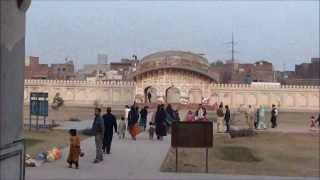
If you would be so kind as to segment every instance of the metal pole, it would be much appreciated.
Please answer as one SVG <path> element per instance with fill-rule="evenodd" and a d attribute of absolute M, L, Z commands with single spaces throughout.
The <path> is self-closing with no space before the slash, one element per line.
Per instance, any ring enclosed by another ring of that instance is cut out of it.
<path fill-rule="evenodd" d="M 176 172 L 178 172 L 178 148 L 176 148 Z"/>
<path fill-rule="evenodd" d="M 37 109 L 36 122 L 36 128 L 38 131 L 39 126 L 38 128 L 39 114 L 39 99 L 37 96 L 37 102 L 36 100 L 37 104 Z"/>
<path fill-rule="evenodd" d="M 206 148 L 206 173 L 208 173 L 208 148 Z"/>
<path fill-rule="evenodd" d="M 31 131 L 31 117 L 32 119 L 31 115 L 32 107 L 31 99 L 31 95 L 30 93 L 29 104 L 29 131 Z"/>

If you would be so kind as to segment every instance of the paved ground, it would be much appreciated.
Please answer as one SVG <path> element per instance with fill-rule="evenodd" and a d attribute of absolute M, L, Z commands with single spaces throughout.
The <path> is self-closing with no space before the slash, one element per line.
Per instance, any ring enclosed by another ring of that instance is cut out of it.
<path fill-rule="evenodd" d="M 170 137 L 166 137 L 163 141 L 149 140 L 145 134 L 141 134 L 136 142 L 129 139 L 121 141 L 115 136 L 111 155 L 105 155 L 104 161 L 99 164 L 93 164 L 92 161 L 95 155 L 94 144 L 93 137 L 82 142 L 83 151 L 87 154 L 80 160 L 80 170 L 66 168 L 65 158 L 64 156 L 63 160 L 51 163 L 47 163 L 38 168 L 27 168 L 26 173 L 26 180 L 52 180 L 77 179 L 88 180 L 95 179 L 93 180 L 104 179 L 157 179 L 161 180 L 168 179 L 203 179 L 207 180 L 211 179 L 222 180 L 258 180 L 281 180 L 281 179 L 285 180 L 304 179 L 302 178 L 292 178 L 273 177 L 239 176 L 232 176 L 208 174 L 168 173 L 161 173 L 159 170 L 162 162 L 165 157 L 170 145 Z M 317 178 L 305 178 L 308 179 L 319 179 Z"/>
<path fill-rule="evenodd" d="M 99 164 L 93 164 L 92 162 L 95 156 L 94 138 L 91 138 L 81 142 L 82 149 L 85 153 L 85 155 L 80 161 L 80 170 L 68 169 L 65 161 L 68 149 L 64 149 L 64 155 L 63 160 L 51 163 L 47 163 L 38 168 L 26 168 L 26 179 L 29 180 L 78 180 L 119 179 L 138 179 L 136 180 L 149 179 L 159 180 L 172 179 L 183 180 L 187 179 L 194 180 L 198 179 L 209 180 L 213 179 L 216 180 L 288 180 L 309 179 L 316 180 L 320 178 L 316 177 L 314 178 L 292 177 L 287 177 L 245 176 L 234 176 L 210 174 L 173 173 L 164 173 L 160 172 L 160 167 L 170 147 L 170 137 L 166 137 L 163 141 L 149 140 L 146 133 L 141 133 L 138 137 L 138 141 L 133 141 L 129 138 L 125 140 L 118 140 L 117 136 L 114 137 L 111 155 L 105 155 L 105 160 Z M 81 126 L 87 126 L 88 122 L 77 124 Z M 72 124 L 68 124 L 64 125 L 69 128 Z M 308 130 L 304 129 L 300 131 L 306 132 Z M 289 132 L 296 130 L 286 130 Z M 279 129 L 275 129 L 274 131 L 279 131 Z"/>

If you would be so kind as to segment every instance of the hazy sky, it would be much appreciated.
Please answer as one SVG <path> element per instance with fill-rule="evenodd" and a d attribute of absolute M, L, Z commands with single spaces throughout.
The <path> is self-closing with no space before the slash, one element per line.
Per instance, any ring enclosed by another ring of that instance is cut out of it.
<path fill-rule="evenodd" d="M 225 60 L 231 58 L 231 48 L 227 42 L 231 41 L 232 32 L 234 32 L 235 39 L 238 43 L 236 47 L 236 59 L 240 62 L 253 62 L 261 59 L 272 61 L 277 69 L 283 69 L 283 64 L 286 63 L 286 69 L 294 69 L 294 64 L 309 61 L 311 57 L 319 57 L 319 1 L 228 1 L 203 1 L 199 2 L 191 1 L 136 1 L 132 2 L 126 1 L 90 1 L 80 0 L 74 1 L 58 0 L 54 1 L 40 0 L 33 0 L 27 15 L 27 55 L 39 56 L 43 63 L 63 62 L 66 56 L 76 60 L 76 65 L 79 66 L 88 63 L 96 63 L 98 53 L 107 53 L 110 61 L 118 61 L 122 58 L 130 57 L 135 53 L 140 58 L 153 52 L 172 49 L 190 51 L 197 53 L 204 53 L 210 62 L 219 59 Z"/>

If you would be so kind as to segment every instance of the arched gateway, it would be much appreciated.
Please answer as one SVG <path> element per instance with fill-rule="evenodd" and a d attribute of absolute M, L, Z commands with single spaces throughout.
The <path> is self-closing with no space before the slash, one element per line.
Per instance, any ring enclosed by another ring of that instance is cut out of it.
<path fill-rule="evenodd" d="M 201 55 L 189 52 L 179 51 L 164 51 L 162 52 L 158 52 L 144 57 L 137 66 L 136 70 L 133 74 L 133 78 L 136 83 L 136 97 L 145 97 L 146 103 L 148 100 L 148 93 L 151 94 L 151 102 L 161 99 L 169 103 L 179 103 L 187 99 L 191 103 L 200 103 L 203 98 L 210 96 L 209 86 L 218 81 L 218 75 L 216 74 L 209 73 L 209 65 L 208 60 Z"/>

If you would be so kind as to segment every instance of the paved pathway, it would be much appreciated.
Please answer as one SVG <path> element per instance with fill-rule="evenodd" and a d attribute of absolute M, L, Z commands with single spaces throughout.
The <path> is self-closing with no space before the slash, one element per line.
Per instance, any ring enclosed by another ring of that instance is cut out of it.
<path fill-rule="evenodd" d="M 136 142 L 129 139 L 121 141 L 115 136 L 114 139 L 111 155 L 105 155 L 103 163 L 97 164 L 93 164 L 92 161 L 95 155 L 94 142 L 93 137 L 82 142 L 83 151 L 87 154 L 80 160 L 80 170 L 66 168 L 65 158 L 64 156 L 63 160 L 51 163 L 47 163 L 38 168 L 27 168 L 26 173 L 26 180 L 67 180 L 72 179 L 76 180 L 121 179 L 153 179 L 157 180 L 172 179 L 188 179 L 192 180 L 197 179 L 209 180 L 213 179 L 220 180 L 281 180 L 296 180 L 304 178 L 279 178 L 281 177 L 232 176 L 208 174 L 174 173 L 162 173 L 159 171 L 161 164 L 165 157 L 170 145 L 170 137 L 166 137 L 163 141 L 149 140 L 146 134 L 141 134 Z M 312 179 L 316 180 L 317 178 L 305 178 L 308 179 Z M 67 149 L 64 150 L 66 153 Z"/>

